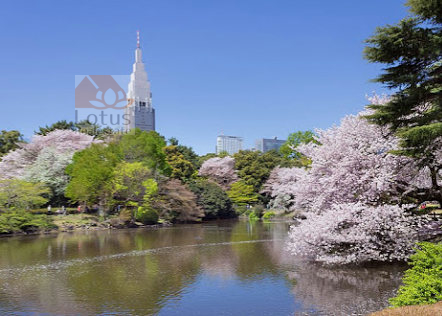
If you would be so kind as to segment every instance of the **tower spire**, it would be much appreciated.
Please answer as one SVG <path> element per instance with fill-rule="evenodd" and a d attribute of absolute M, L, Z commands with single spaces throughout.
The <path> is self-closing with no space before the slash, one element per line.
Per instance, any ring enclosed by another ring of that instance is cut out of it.
<path fill-rule="evenodd" d="M 140 48 L 140 32 L 138 29 L 137 34 L 137 48 Z"/>

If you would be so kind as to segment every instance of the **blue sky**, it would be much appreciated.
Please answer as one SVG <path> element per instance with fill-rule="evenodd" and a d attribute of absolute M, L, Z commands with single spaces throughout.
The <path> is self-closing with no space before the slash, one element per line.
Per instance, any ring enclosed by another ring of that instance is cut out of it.
<path fill-rule="evenodd" d="M 344 115 L 359 112 L 367 102 L 365 96 L 375 91 L 380 93 L 384 91 L 379 85 L 370 82 L 380 71 L 381 65 L 370 64 L 362 57 L 363 41 L 372 34 L 377 26 L 395 23 L 407 14 L 403 0 L 340 1 L 286 0 L 234 0 L 212 1 L 207 0 L 105 1 L 4 1 L 0 13 L 0 92 L 1 102 L 0 129 L 18 129 L 29 138 L 38 127 L 63 119 L 74 120 L 74 104 L 75 74 L 102 74 L 121 75 L 130 74 L 136 45 L 136 29 L 141 31 L 143 54 L 152 87 L 153 101 L 157 117 L 157 130 L 166 137 L 177 137 L 181 143 L 191 146 L 199 153 L 214 152 L 217 134 L 244 136 L 246 148 L 253 146 L 255 139 L 265 137 L 285 138 L 290 132 L 318 128 L 326 128 L 338 122 Z"/>

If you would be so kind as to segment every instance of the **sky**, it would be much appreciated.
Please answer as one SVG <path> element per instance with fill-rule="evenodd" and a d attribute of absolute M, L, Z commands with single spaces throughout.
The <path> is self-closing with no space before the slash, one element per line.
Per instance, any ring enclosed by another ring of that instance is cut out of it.
<path fill-rule="evenodd" d="M 243 136 L 245 148 L 252 148 L 257 138 L 274 138 L 285 139 L 289 133 L 301 130 L 324 129 L 338 123 L 344 115 L 358 113 L 368 103 L 366 97 L 375 91 L 380 94 L 389 92 L 371 81 L 381 71 L 382 65 L 368 63 L 363 57 L 364 40 L 373 34 L 377 26 L 395 23 L 408 14 L 403 0 L 337 1 L 303 0 L 216 0 L 72 1 L 17 1 L 3 1 L 0 16 L 0 130 L 20 130 L 28 140 L 39 127 L 61 120 L 75 120 L 74 98 L 75 75 L 127 75 L 131 72 L 136 44 L 136 31 L 140 30 L 144 61 L 151 84 L 158 132 L 167 138 L 176 137 L 181 143 L 192 147 L 200 154 L 214 152 L 217 134 Z"/>

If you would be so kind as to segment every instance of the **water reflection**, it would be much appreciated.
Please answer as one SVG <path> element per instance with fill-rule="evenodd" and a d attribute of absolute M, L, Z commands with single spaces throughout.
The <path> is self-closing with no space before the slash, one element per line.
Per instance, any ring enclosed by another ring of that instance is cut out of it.
<path fill-rule="evenodd" d="M 105 231 L 47 236 L 0 239 L 0 314 L 27 314 L 38 313 L 74 315 L 85 314 L 145 315 L 150 314 L 179 315 L 241 314 L 272 315 L 286 315 L 299 313 L 345 315 L 353 313 L 364 313 L 382 308 L 399 284 L 403 266 L 388 266 L 365 268 L 332 269 L 305 263 L 289 256 L 284 251 L 284 242 L 288 227 L 287 223 L 252 223 L 237 221 L 221 221 L 199 225 L 188 225 L 152 230 Z"/>

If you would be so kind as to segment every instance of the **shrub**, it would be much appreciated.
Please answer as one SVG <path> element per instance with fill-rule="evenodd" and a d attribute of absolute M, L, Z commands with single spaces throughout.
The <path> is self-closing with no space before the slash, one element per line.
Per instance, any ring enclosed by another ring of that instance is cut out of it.
<path fill-rule="evenodd" d="M 144 224 L 155 224 L 159 221 L 159 217 L 158 213 L 154 210 L 150 208 L 144 207 L 139 207 L 136 213 L 136 220 Z"/>
<path fill-rule="evenodd" d="M 227 194 L 223 191 L 219 185 L 210 181 L 206 180 L 200 180 L 189 183 L 189 189 L 197 196 L 197 204 L 203 209 L 205 214 L 205 218 L 228 218 L 233 217 L 236 215 L 232 207 L 232 203 Z"/>
<path fill-rule="evenodd" d="M 418 305 L 435 303 L 442 300 L 442 243 L 434 244 L 427 242 L 418 243 L 418 248 L 416 253 L 410 257 L 411 260 L 409 264 L 413 267 L 406 271 L 403 280 L 404 285 L 399 288 L 398 295 L 390 300 L 391 304 L 396 307 L 408 305 Z"/>
<path fill-rule="evenodd" d="M 255 212 L 252 211 L 252 213 L 251 211 L 248 217 L 250 221 L 254 221 L 259 220 L 259 216 L 257 216 Z"/>
<path fill-rule="evenodd" d="M 45 215 L 35 215 L 31 213 L 23 211 L 8 211 L 0 214 L 0 234 L 7 234 L 21 232 L 30 232 L 34 231 L 51 229 L 58 227 L 53 224 L 51 219 Z"/>
<path fill-rule="evenodd" d="M 261 218 L 263 215 L 265 210 L 264 206 L 260 205 L 257 205 L 255 206 L 251 209 L 254 214 L 255 212 L 255 214 L 257 218 Z"/>
<path fill-rule="evenodd" d="M 265 212 L 262 217 L 263 220 L 268 220 L 276 216 L 276 213 L 272 211 L 267 211 L 269 212 Z"/>

